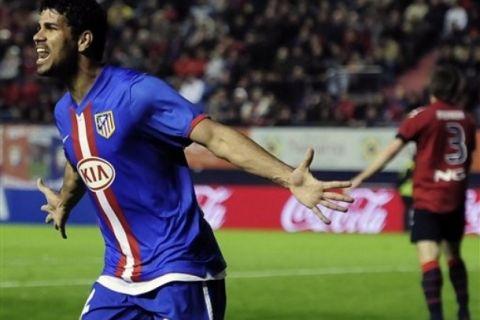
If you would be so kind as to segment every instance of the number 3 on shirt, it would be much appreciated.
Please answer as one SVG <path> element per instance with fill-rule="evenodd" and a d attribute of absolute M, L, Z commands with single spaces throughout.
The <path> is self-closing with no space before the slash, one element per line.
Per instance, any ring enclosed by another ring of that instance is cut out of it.
<path fill-rule="evenodd" d="M 465 134 L 464 129 L 459 123 L 455 122 L 447 122 L 446 125 L 447 130 L 450 134 L 448 139 L 448 143 L 449 147 L 454 151 L 445 155 L 445 161 L 450 165 L 459 165 L 464 163 L 467 159 L 467 148 L 465 144 Z"/>

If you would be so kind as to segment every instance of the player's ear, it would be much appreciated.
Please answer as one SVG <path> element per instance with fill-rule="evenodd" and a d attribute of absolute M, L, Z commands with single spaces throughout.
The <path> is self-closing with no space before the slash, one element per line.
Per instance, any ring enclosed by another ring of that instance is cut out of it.
<path fill-rule="evenodd" d="M 92 44 L 93 40 L 93 35 L 91 31 L 88 30 L 84 30 L 80 35 L 78 39 L 78 51 L 81 53 L 85 52 Z"/>

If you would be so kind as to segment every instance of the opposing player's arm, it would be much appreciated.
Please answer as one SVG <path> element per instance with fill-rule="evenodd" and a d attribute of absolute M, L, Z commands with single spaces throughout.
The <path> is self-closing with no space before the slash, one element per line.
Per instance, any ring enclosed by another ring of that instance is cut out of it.
<path fill-rule="evenodd" d="M 58 193 L 45 185 L 41 179 L 37 179 L 37 188 L 44 194 L 47 203 L 41 206 L 41 210 L 47 213 L 45 221 L 47 223 L 53 222 L 55 229 L 59 230 L 63 238 L 66 238 L 65 226 L 69 216 L 70 212 L 83 196 L 85 192 L 85 187 L 80 176 L 71 165 L 68 161 L 65 168 L 62 188 Z"/>
<path fill-rule="evenodd" d="M 190 139 L 204 146 L 218 157 L 222 158 L 248 172 L 268 179 L 289 189 L 299 201 L 314 212 L 324 223 L 330 223 L 329 219 L 322 214 L 316 205 L 321 205 L 334 210 L 345 212 L 347 209 L 331 201 L 353 202 L 352 198 L 347 195 L 325 191 L 334 188 L 345 188 L 350 186 L 350 182 L 344 181 L 323 182 L 316 179 L 310 172 L 309 167 L 313 158 L 313 150 L 309 149 L 303 162 L 296 168 L 292 168 L 272 155 L 255 142 L 238 131 L 209 119 L 204 119 L 193 128 L 190 134 Z"/>
<path fill-rule="evenodd" d="M 352 187 L 358 187 L 364 181 L 375 174 L 382 170 L 401 150 L 404 147 L 405 143 L 403 140 L 398 137 L 391 141 L 389 145 L 379 153 L 372 163 L 364 170 L 352 179 Z"/>

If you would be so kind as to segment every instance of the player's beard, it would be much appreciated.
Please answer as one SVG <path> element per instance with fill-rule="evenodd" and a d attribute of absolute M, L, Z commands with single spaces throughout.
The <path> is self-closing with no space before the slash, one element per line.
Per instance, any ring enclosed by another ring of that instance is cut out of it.
<path fill-rule="evenodd" d="M 63 81 L 67 82 L 77 74 L 78 68 L 79 58 L 79 54 L 76 47 L 72 46 L 73 47 L 66 47 L 62 50 L 66 50 L 64 52 L 57 60 L 53 61 L 49 68 L 39 73 L 40 76 L 51 77 Z"/>

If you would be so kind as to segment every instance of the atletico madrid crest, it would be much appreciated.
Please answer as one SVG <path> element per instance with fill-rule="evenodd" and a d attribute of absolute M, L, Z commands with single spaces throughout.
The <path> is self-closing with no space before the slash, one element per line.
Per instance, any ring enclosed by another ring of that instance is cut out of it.
<path fill-rule="evenodd" d="M 97 133 L 105 138 L 109 138 L 113 133 L 115 130 L 115 124 L 113 115 L 112 111 L 106 111 L 108 112 L 104 112 L 95 114 L 95 119 L 96 129 Z"/>

